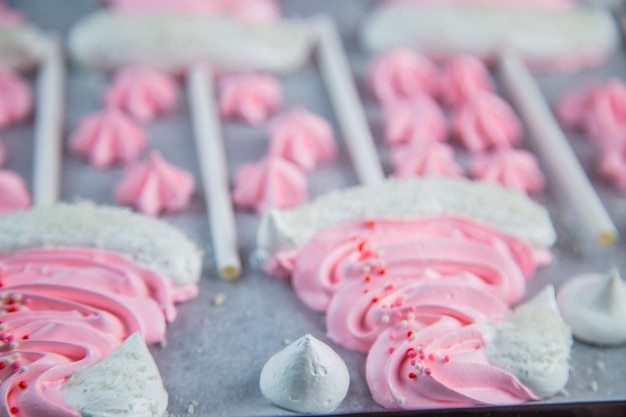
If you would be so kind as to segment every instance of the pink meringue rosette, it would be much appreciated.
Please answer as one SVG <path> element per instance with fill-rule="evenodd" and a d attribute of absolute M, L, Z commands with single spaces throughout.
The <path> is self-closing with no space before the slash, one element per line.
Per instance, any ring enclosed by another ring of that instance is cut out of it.
<path fill-rule="evenodd" d="M 4 1 L 0 1 L 0 27 L 12 27 L 20 25 L 24 20 L 23 14 L 7 6 Z"/>
<path fill-rule="evenodd" d="M 119 110 L 114 108 L 104 109 L 104 111 L 85 116 L 69 139 L 69 149 L 76 154 L 88 158 L 93 165 L 101 169 L 108 167 L 117 162 L 126 163 L 137 158 L 139 154 L 147 145 L 147 138 L 142 128 L 132 119 Z"/>
<path fill-rule="evenodd" d="M 26 119 L 32 111 L 32 93 L 29 84 L 10 68 L 6 67 L 0 63 L 0 127 L 5 127 L 19 123 Z"/>
<path fill-rule="evenodd" d="M 281 13 L 278 4 L 275 0 L 209 0 L 217 6 L 218 10 L 222 13 L 231 15 L 248 22 L 260 24 L 275 22 L 280 19 Z"/>
<path fill-rule="evenodd" d="M 489 93 L 482 92 L 471 95 L 468 100 L 454 109 L 452 116 L 452 129 L 454 133 L 468 150 L 472 152 L 478 152 L 493 148 L 508 148 L 518 143 L 522 139 L 523 129 L 518 117 L 508 103 L 499 97 Z"/>
<path fill-rule="evenodd" d="M 413 97 L 418 94 L 434 95 L 438 92 L 439 84 L 437 70 L 433 63 L 426 58 L 407 48 L 397 48 L 383 54 L 375 59 L 369 67 L 368 76 L 369 84 L 378 100 L 384 103 Z"/>
<path fill-rule="evenodd" d="M 559 98 L 555 106 L 555 112 L 561 124 L 567 128 L 585 130 L 586 118 L 592 95 L 595 90 L 600 87 L 598 83 L 594 83 L 569 91 Z"/>
<path fill-rule="evenodd" d="M 615 140 L 605 145 L 605 146 L 599 159 L 597 167 L 598 172 L 610 183 L 616 188 L 621 191 L 626 192 L 626 138 L 622 138 L 621 140 Z"/>
<path fill-rule="evenodd" d="M 105 94 L 104 101 L 107 106 L 125 110 L 139 120 L 146 121 L 154 119 L 157 115 L 171 110 L 176 105 L 177 85 L 175 78 L 165 72 L 144 68 L 134 67 L 123 69 L 117 73 L 111 86 Z"/>
<path fill-rule="evenodd" d="M 280 10 L 277 4 L 274 0 L 108 0 L 109 7 L 117 12 L 129 14 L 177 13 L 194 16 L 195 15 L 208 15 L 223 14 L 230 15 L 242 20 L 259 24 L 272 22 L 280 18 Z"/>
<path fill-rule="evenodd" d="M 270 138 L 269 149 L 269 155 L 279 156 L 296 164 L 305 170 L 312 170 L 321 162 L 329 160 L 335 157 L 337 153 L 337 148 L 332 127 L 324 118 L 303 109 L 297 108 L 277 117 L 272 121 L 268 129 Z"/>
<path fill-rule="evenodd" d="M 232 198 L 235 205 L 242 208 L 253 208 L 260 214 L 271 208 L 286 208 L 298 206 L 306 201 L 308 197 L 305 175 L 299 167 L 293 163 L 278 156 L 268 155 L 258 162 L 248 164 L 239 169 L 235 176 Z"/>
<path fill-rule="evenodd" d="M 153 150 L 145 161 L 134 163 L 128 167 L 122 179 L 114 189 L 114 198 L 117 203 L 134 207 L 144 214 L 151 216 L 156 216 L 163 212 L 177 212 L 185 209 L 188 205 L 195 188 L 195 180 L 189 171 L 174 166 L 167 162 L 158 151 Z"/>
<path fill-rule="evenodd" d="M 533 193 L 541 191 L 545 186 L 545 178 L 538 164 L 537 160 L 533 154 L 525 150 L 512 149 L 500 149 L 491 153 L 480 155 L 476 155 L 472 163 L 471 170 L 474 177 L 482 181 L 498 183 L 505 187 L 515 189 L 529 193 Z"/>
<path fill-rule="evenodd" d="M 270 114 L 277 110 L 282 104 L 283 99 L 282 94 L 282 89 L 279 81 L 273 76 L 257 74 L 238 74 L 234 75 L 226 75 L 220 78 L 218 82 L 219 92 L 219 107 L 222 117 L 239 118 L 252 125 L 258 125 L 267 120 Z"/>
<path fill-rule="evenodd" d="M 578 89 L 573 90 L 564 95 L 557 104 L 556 112 L 562 124 L 570 128 L 578 128 L 583 130 L 592 138 L 599 142 L 600 147 L 618 137 L 622 137 L 626 128 L 626 84 L 620 79 L 610 79 L 604 82 L 593 82 Z"/>
<path fill-rule="evenodd" d="M 464 175 L 464 170 L 454 159 L 454 150 L 450 145 L 432 140 L 428 140 L 420 142 L 415 142 L 409 145 L 392 149 L 392 158 L 395 170 L 395 175 L 399 177 L 419 176 L 460 177 Z"/>
<path fill-rule="evenodd" d="M 5 170 L 0 170 L 0 215 L 23 209 L 29 208 L 31 205 L 31 198 L 25 181 L 17 174 L 11 171 Z"/>
<path fill-rule="evenodd" d="M 405 144 L 414 142 L 431 141 L 446 141 L 448 134 L 448 127 L 445 115 L 437 103 L 429 96 L 422 94 L 417 94 L 410 99 L 393 101 L 385 104 L 384 109 L 385 131 L 385 137 L 387 142 L 392 145 Z"/>
<path fill-rule="evenodd" d="M 457 57 L 451 58 L 446 64 L 442 72 L 440 86 L 440 93 L 443 101 L 450 106 L 457 106 L 466 101 L 474 94 L 478 92 L 494 92 L 494 87 L 487 68 L 483 61 L 471 55 L 463 55 Z"/>

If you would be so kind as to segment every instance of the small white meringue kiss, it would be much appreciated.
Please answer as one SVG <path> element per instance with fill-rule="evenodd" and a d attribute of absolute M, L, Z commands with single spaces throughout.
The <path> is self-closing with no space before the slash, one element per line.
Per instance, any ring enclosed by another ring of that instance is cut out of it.
<path fill-rule="evenodd" d="M 607 273 L 592 273 L 579 275 L 572 278 L 561 287 L 557 296 L 557 302 L 563 318 L 570 326 L 575 337 L 581 341 L 596 345 L 611 346 L 622 345 L 626 343 L 626 284 L 621 278 L 618 270 L 613 268 Z"/>
<path fill-rule="evenodd" d="M 296 412 L 312 414 L 329 413 L 336 409 L 346 396 L 349 386 L 350 378 L 346 364 L 338 354 L 328 345 L 307 334 L 289 345 L 269 359 L 262 369 L 260 377 L 260 388 L 263 395 L 270 402 L 282 408 Z"/>

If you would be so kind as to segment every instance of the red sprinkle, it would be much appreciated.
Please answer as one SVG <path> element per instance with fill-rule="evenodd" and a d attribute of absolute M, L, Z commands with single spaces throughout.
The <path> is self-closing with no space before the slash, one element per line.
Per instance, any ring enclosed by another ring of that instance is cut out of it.
<path fill-rule="evenodd" d="M 411 330 L 410 329 L 407 333 L 407 337 L 409 338 L 413 335 L 413 331 Z"/>
<path fill-rule="evenodd" d="M 376 303 L 380 300 L 379 299 L 378 297 L 374 297 L 373 299 L 372 297 L 372 303 Z"/>
<path fill-rule="evenodd" d="M 7 304 L 12 305 L 16 303 L 16 302 L 17 301 L 12 298 L 10 298 L 7 303 Z"/>
<path fill-rule="evenodd" d="M 409 348 L 407 351 L 406 355 L 410 358 L 415 358 L 417 355 L 414 348 Z"/>
<path fill-rule="evenodd" d="M 428 355 L 428 360 L 433 361 L 435 360 L 435 355 L 431 353 L 431 354 Z"/>
<path fill-rule="evenodd" d="M 386 275 L 387 273 L 387 272 L 386 268 L 381 268 L 380 271 L 380 275 Z"/>
<path fill-rule="evenodd" d="M 371 282 L 372 280 L 371 275 L 370 277 L 369 275 L 365 277 L 365 281 L 367 282 Z"/>
<path fill-rule="evenodd" d="M 369 289 L 364 289 L 363 292 L 364 294 L 368 294 L 369 293 Z"/>
<path fill-rule="evenodd" d="M 27 335 L 25 335 L 21 338 L 24 340 L 28 340 L 29 338 L 29 336 Z"/>
<path fill-rule="evenodd" d="M 432 371 L 428 368 L 426 368 L 425 367 L 424 372 L 427 376 L 431 376 L 432 375 Z"/>
<path fill-rule="evenodd" d="M 450 362 L 450 358 L 447 354 L 446 356 L 444 356 L 443 361 L 444 363 L 448 363 Z"/>
<path fill-rule="evenodd" d="M 377 222 L 373 220 L 371 220 L 366 222 L 367 226 L 369 226 L 371 228 L 375 228 L 377 226 Z"/>
<path fill-rule="evenodd" d="M 361 252 L 365 251 L 366 247 L 366 242 L 360 242 L 358 246 L 358 250 Z"/>
<path fill-rule="evenodd" d="M 13 414 L 17 414 L 19 410 L 18 407 L 13 406 L 13 407 L 10 408 L 10 413 Z"/>
<path fill-rule="evenodd" d="M 4 361 L 0 361 L 0 370 L 4 369 L 6 365 Z"/>
<path fill-rule="evenodd" d="M 27 388 L 27 382 L 22 380 L 18 383 L 18 387 L 23 390 Z"/>
<path fill-rule="evenodd" d="M 408 375 L 410 379 L 414 379 L 418 376 L 414 373 L 412 372 L 408 374 Z"/>
<path fill-rule="evenodd" d="M 393 354 L 395 351 L 395 347 L 392 346 L 391 348 L 390 346 L 388 350 L 389 354 Z"/>
<path fill-rule="evenodd" d="M 7 311 L 10 313 L 19 311 L 19 308 L 16 306 L 14 306 L 10 308 Z"/>

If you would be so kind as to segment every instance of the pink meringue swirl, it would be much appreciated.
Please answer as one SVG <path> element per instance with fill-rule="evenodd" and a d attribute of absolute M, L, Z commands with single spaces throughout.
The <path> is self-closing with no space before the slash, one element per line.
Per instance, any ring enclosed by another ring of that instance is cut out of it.
<path fill-rule="evenodd" d="M 438 91 L 439 85 L 436 67 L 426 58 L 407 48 L 397 48 L 384 53 L 375 59 L 370 66 L 368 72 L 368 78 L 369 84 L 378 100 L 384 103 L 397 100 L 411 98 L 418 94 L 435 95 Z"/>
<path fill-rule="evenodd" d="M 14 71 L 0 63 L 0 127 L 4 127 L 16 124 L 25 120 L 30 114 L 32 110 L 32 93 L 29 84 L 24 80 Z"/>
<path fill-rule="evenodd" d="M 306 201 L 308 197 L 307 191 L 306 178 L 300 167 L 289 161 L 275 155 L 268 155 L 258 162 L 247 164 L 241 167 L 235 175 L 234 186 L 232 193 L 233 202 L 237 207 L 246 208 L 254 208 L 258 213 L 262 213 L 271 208 L 286 208 L 298 206 Z"/>
<path fill-rule="evenodd" d="M 12 27 L 20 25 L 24 21 L 24 17 L 22 13 L 11 8 L 6 5 L 4 1 L 0 1 L 0 27 Z"/>
<path fill-rule="evenodd" d="M 620 79 L 610 79 L 601 83 L 594 82 L 568 93 L 561 98 L 557 106 L 557 113 L 562 123 L 568 127 L 581 128 L 592 138 L 598 141 L 601 145 L 623 135 L 626 128 L 626 84 Z"/>
<path fill-rule="evenodd" d="M 178 13 L 187 14 L 192 16 L 199 15 L 208 15 L 223 14 L 230 15 L 242 20 L 254 23 L 267 23 L 275 21 L 280 18 L 280 10 L 277 4 L 274 0 L 108 0 L 109 6 L 116 11 L 122 13 L 133 14 Z"/>
<path fill-rule="evenodd" d="M 114 192 L 114 199 L 120 204 L 133 206 L 146 215 L 155 216 L 164 211 L 173 212 L 184 210 L 188 205 L 195 188 L 195 181 L 192 174 L 185 169 L 177 168 L 166 161 L 159 151 L 153 150 L 145 161 L 134 163 L 127 168 L 122 179 L 116 186 Z"/>
<path fill-rule="evenodd" d="M 306 171 L 314 168 L 321 162 L 329 160 L 336 156 L 337 148 L 332 127 L 326 120 L 315 114 L 300 108 L 296 108 L 277 117 L 270 124 L 268 129 L 270 138 L 269 154 L 284 158 L 296 164 Z"/>
<path fill-rule="evenodd" d="M 146 121 L 154 119 L 157 115 L 171 110 L 176 103 L 177 87 L 176 79 L 165 72 L 144 68 L 133 67 L 121 70 L 117 73 L 111 86 L 105 94 L 104 101 L 107 106 L 125 110 L 139 120 Z"/>
<path fill-rule="evenodd" d="M 483 151 L 490 148 L 498 148 L 509 147 L 519 142 L 523 134 L 522 126 L 517 116 L 508 103 L 497 96 L 489 93 L 482 92 L 474 94 L 466 101 L 455 109 L 452 116 L 452 127 L 453 131 L 467 149 L 473 152 Z"/>
<path fill-rule="evenodd" d="M 147 145 L 146 135 L 141 127 L 133 120 L 117 109 L 110 108 L 100 112 L 91 114 L 84 117 L 69 139 L 69 148 L 73 153 L 88 158 L 91 163 L 98 168 L 103 169 L 117 162 L 126 163 L 137 158 L 139 154 Z"/>
<path fill-rule="evenodd" d="M 269 75 L 253 74 L 238 74 L 234 75 L 226 75 L 220 78 L 218 82 L 219 92 L 219 107 L 221 115 L 225 117 L 240 118 L 252 125 L 258 125 L 267 120 L 270 114 L 277 110 L 282 104 L 282 89 L 278 80 L 274 77 Z"/>
<path fill-rule="evenodd" d="M 441 77 L 441 85 L 440 90 L 443 101 L 450 106 L 457 106 L 466 101 L 469 97 L 478 92 L 494 92 L 494 87 L 487 68 L 483 61 L 471 55 L 461 55 L 450 59 L 444 67 Z"/>
<path fill-rule="evenodd" d="M 0 338 L 4 345 L 0 354 L 0 389 L 4 398 L 2 414 L 7 415 L 19 412 L 19 416 L 75 416 L 76 412 L 65 403 L 60 394 L 62 386 L 75 371 L 107 355 L 135 331 L 139 331 L 149 344 L 160 341 L 165 337 L 165 322 L 176 317 L 174 303 L 188 300 L 197 294 L 197 287 L 193 285 L 178 288 L 167 278 L 139 267 L 121 255 L 100 250 L 76 248 L 59 248 L 55 249 L 31 249 L 0 255 L 0 310 L 3 310 Z"/>
<path fill-rule="evenodd" d="M 509 304 L 519 301 L 525 292 L 525 277 L 530 277 L 536 269 L 536 261 L 533 249 L 517 239 L 478 223 L 458 218 L 445 216 L 415 220 L 387 220 L 359 221 L 330 228 L 320 233 L 301 248 L 295 256 L 292 283 L 298 297 L 313 310 L 326 311 L 334 295 L 351 282 L 361 282 L 369 276 L 374 279 L 382 275 L 395 280 L 403 277 L 428 278 L 424 271 L 431 268 L 447 277 L 465 273 L 467 282 Z"/>
<path fill-rule="evenodd" d="M 366 376 L 370 390 L 376 402 L 389 409 L 402 409 L 457 407 L 481 404 L 510 404 L 539 399 L 512 374 L 490 363 L 485 352 L 485 340 L 480 324 L 468 325 L 452 317 L 444 316 L 427 326 L 417 320 L 409 320 L 388 329 L 379 336 L 368 353 L 366 364 Z"/>
<path fill-rule="evenodd" d="M 395 175 L 399 177 L 420 176 L 459 177 L 464 176 L 464 169 L 454 159 L 454 149 L 448 144 L 428 140 L 420 143 L 416 142 L 406 146 L 396 148 L 392 150 L 392 158 L 395 170 Z"/>
<path fill-rule="evenodd" d="M 437 103 L 431 97 L 421 94 L 416 94 L 410 99 L 389 102 L 384 104 L 385 136 L 386 140 L 389 144 L 394 145 L 425 141 L 446 141 L 448 134 L 448 127 L 445 115 Z"/>
<path fill-rule="evenodd" d="M 334 295 L 329 306 L 326 317 L 327 333 L 330 338 L 343 346 L 356 351 L 367 352 L 380 334 L 388 328 L 401 322 L 414 320 L 416 326 L 423 325 L 424 328 L 443 317 L 452 317 L 466 325 L 478 322 L 501 320 L 508 314 L 508 307 L 495 297 L 478 288 L 472 287 L 465 273 L 447 277 L 432 268 L 422 271 L 429 278 L 418 278 L 414 276 L 407 276 L 400 279 L 394 279 L 387 276 L 372 277 L 344 286 Z"/>
<path fill-rule="evenodd" d="M 534 155 L 526 150 L 509 148 L 511 149 L 499 149 L 494 152 L 475 156 L 471 166 L 471 170 L 474 177 L 487 182 L 498 183 L 508 188 L 516 189 L 528 193 L 533 193 L 541 191 L 545 186 L 545 178 Z"/>
<path fill-rule="evenodd" d="M 626 138 L 622 138 L 622 139 L 609 142 L 605 145 L 598 162 L 597 170 L 606 180 L 619 190 L 626 191 Z"/>
<path fill-rule="evenodd" d="M 0 215 L 30 207 L 31 203 L 31 198 L 26 184 L 22 178 L 16 173 L 6 170 L 0 170 Z"/>

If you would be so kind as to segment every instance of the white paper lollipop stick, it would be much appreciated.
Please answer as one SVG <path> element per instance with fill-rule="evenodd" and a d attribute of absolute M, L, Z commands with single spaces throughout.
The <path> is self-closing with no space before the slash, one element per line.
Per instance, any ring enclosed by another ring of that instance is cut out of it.
<path fill-rule="evenodd" d="M 46 56 L 40 67 L 36 83 L 36 100 L 34 141 L 35 145 L 33 183 L 33 204 L 39 206 L 53 205 L 58 201 L 60 189 L 62 153 L 62 137 L 64 104 L 64 62 L 61 43 L 57 37 L 52 37 Z"/>
<path fill-rule="evenodd" d="M 596 239 L 601 245 L 609 245 L 615 243 L 618 238 L 617 230 L 575 155 L 566 138 L 559 126 L 537 84 L 521 59 L 517 54 L 509 50 L 500 55 L 500 69 L 503 82 L 510 95 L 513 102 L 526 124 L 529 131 L 529 136 L 538 152 L 540 158 L 544 161 L 551 173 L 557 186 L 561 189 L 569 204 L 573 206 L 585 227 Z"/>
<path fill-rule="evenodd" d="M 362 184 L 374 184 L 384 180 L 384 175 L 362 105 L 357 92 L 346 55 L 336 25 L 329 17 L 320 16 L 313 19 L 311 23 L 312 31 L 317 41 L 317 59 L 320 71 L 335 112 L 357 176 Z"/>
<path fill-rule="evenodd" d="M 215 93 L 214 89 L 213 76 L 208 67 L 197 64 L 188 71 L 187 85 L 198 156 L 207 206 L 213 244 L 217 265 L 222 277 L 229 280 L 239 277 L 241 270 L 241 264 L 238 252 L 237 235 L 233 209 L 229 190 L 226 159 L 219 117 L 214 102 Z"/>

